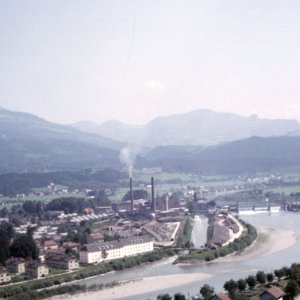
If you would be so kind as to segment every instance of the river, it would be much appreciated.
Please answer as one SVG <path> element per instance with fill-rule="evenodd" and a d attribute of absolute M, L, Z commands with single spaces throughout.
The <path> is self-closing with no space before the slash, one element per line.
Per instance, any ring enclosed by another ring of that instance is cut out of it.
<path fill-rule="evenodd" d="M 195 248 L 200 248 L 205 245 L 207 239 L 207 235 L 208 219 L 205 217 L 196 215 L 193 220 L 193 228 L 191 236 L 191 240 Z"/>
<path fill-rule="evenodd" d="M 232 278 L 235 279 L 244 278 L 249 274 L 253 274 L 260 270 L 267 272 L 272 271 L 283 266 L 288 266 L 295 262 L 300 262 L 300 215 L 296 213 L 281 212 L 271 215 L 267 214 L 247 215 L 242 216 L 243 220 L 255 226 L 264 226 L 270 228 L 281 230 L 293 230 L 296 235 L 297 239 L 296 243 L 292 246 L 279 252 L 274 253 L 266 256 L 262 254 L 247 260 L 223 262 L 215 262 L 205 263 L 198 265 L 176 265 L 172 264 L 172 259 L 170 259 L 132 268 L 128 270 L 120 271 L 88 279 L 82 281 L 88 285 L 95 283 L 105 283 L 115 281 L 135 280 L 144 277 L 180 274 L 201 273 L 211 274 L 214 277 L 203 280 L 184 286 L 180 285 L 175 288 L 164 289 L 163 291 L 157 291 L 136 296 L 125 297 L 119 298 L 125 300 L 155 299 L 161 292 L 168 293 L 172 295 L 177 292 L 193 295 L 197 294 L 201 286 L 205 283 L 212 285 L 216 291 L 221 291 L 223 286 L 224 282 Z M 196 221 L 201 225 L 202 219 Z M 202 243 L 200 238 L 199 243 Z"/>

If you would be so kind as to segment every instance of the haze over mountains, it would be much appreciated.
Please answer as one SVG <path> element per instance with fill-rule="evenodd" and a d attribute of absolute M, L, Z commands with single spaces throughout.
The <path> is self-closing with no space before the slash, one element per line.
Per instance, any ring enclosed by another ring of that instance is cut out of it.
<path fill-rule="evenodd" d="M 100 134 L 101 136 L 143 146 L 143 147 L 152 148 L 163 145 L 201 145 L 205 146 L 243 139 L 253 136 L 257 136 L 266 137 L 287 135 L 300 130 L 300 124 L 295 120 L 275 120 L 261 119 L 256 116 L 244 117 L 230 113 L 221 113 L 202 109 L 183 114 L 160 117 L 155 119 L 143 126 L 139 126 L 127 125 L 115 120 L 109 121 L 99 125 L 92 123 L 80 122 L 72 125 L 75 127 L 82 130 Z"/>
<path fill-rule="evenodd" d="M 32 171 L 59 170 L 68 170 L 93 167 L 120 167 L 119 154 L 120 149 L 126 144 L 111 140 L 94 134 L 84 133 L 69 126 L 52 123 L 28 113 L 16 112 L 0 108 L 0 173 Z"/>
<path fill-rule="evenodd" d="M 89 168 L 95 170 L 108 167 L 118 169 L 122 167 L 119 156 L 121 149 L 129 145 L 141 145 L 143 150 L 136 158 L 135 167 L 144 167 L 161 166 L 164 170 L 173 171 L 195 172 L 206 174 L 234 174 L 244 172 L 252 172 L 274 170 L 285 167 L 290 168 L 300 167 L 300 124 L 294 120 L 270 120 L 260 119 L 256 116 L 244 117 L 228 113 L 218 113 L 207 110 L 199 110 L 183 114 L 157 118 L 143 126 L 126 125 L 116 121 L 110 121 L 100 125 L 88 122 L 82 122 L 75 124 L 76 128 L 66 125 L 55 124 L 30 114 L 19 112 L 15 112 L 0 108 L 0 173 L 20 172 L 55 171 L 79 170 Z"/>

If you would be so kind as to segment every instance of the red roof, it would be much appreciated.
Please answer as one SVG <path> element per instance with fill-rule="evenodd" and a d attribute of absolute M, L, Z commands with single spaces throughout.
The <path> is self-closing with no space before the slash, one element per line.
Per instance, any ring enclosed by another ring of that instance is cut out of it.
<path fill-rule="evenodd" d="M 44 242 L 44 246 L 57 246 L 57 242 L 56 242 L 53 240 L 47 240 Z"/>
<path fill-rule="evenodd" d="M 226 294 L 222 292 L 219 293 L 215 295 L 218 299 L 223 300 L 231 300 L 231 298 Z"/>
<path fill-rule="evenodd" d="M 282 291 L 279 287 L 275 286 L 272 286 L 272 287 L 266 290 L 266 292 L 267 292 L 273 296 L 274 298 L 278 299 L 284 296 L 285 295 L 284 291 Z"/>

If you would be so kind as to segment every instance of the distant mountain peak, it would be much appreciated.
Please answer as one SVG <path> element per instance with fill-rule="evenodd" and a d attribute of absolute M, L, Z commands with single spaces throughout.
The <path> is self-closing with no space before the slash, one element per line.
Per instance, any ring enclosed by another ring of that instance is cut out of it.
<path fill-rule="evenodd" d="M 118 139 L 128 143 L 134 143 L 146 147 L 153 148 L 160 145 L 214 145 L 222 143 L 250 137 L 255 135 L 264 137 L 285 135 L 300 130 L 300 124 L 295 120 L 281 120 L 261 119 L 256 114 L 248 117 L 226 112 L 218 112 L 208 109 L 199 109 L 184 113 L 158 117 L 142 126 L 127 125 L 116 120 L 111 120 L 102 124 L 92 132 L 97 132 L 101 135 L 114 139 Z"/>

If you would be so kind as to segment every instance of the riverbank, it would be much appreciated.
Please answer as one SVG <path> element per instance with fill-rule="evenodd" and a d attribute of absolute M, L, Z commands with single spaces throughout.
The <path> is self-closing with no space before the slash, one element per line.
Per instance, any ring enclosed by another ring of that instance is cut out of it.
<path fill-rule="evenodd" d="M 287 230 L 275 229 L 263 226 L 258 226 L 256 227 L 258 235 L 257 238 L 252 245 L 247 248 L 241 253 L 236 254 L 231 256 L 218 259 L 219 261 L 238 260 L 245 260 L 252 259 L 258 257 L 266 256 L 283 251 L 291 247 L 296 243 L 297 239 L 296 233 L 292 230 Z"/>
<path fill-rule="evenodd" d="M 97 300 L 101 298 L 101 300 L 109 300 L 122 299 L 126 294 L 126 297 L 141 295 L 146 293 L 157 292 L 157 294 L 165 289 L 178 287 L 179 292 L 180 290 L 180 286 L 187 285 L 193 283 L 213 277 L 213 274 L 199 273 L 193 273 L 189 274 L 182 274 L 159 276 L 155 276 L 140 278 L 136 280 L 121 284 L 114 287 L 95 292 L 82 293 L 77 295 L 68 296 L 68 295 L 57 296 L 50 298 L 53 300 L 71 299 L 78 300 L 83 300 L 87 298 L 90 300 Z"/>
<path fill-rule="evenodd" d="M 257 258 L 271 255 L 285 250 L 293 246 L 297 242 L 297 238 L 296 233 L 292 230 L 285 230 L 275 229 L 263 226 L 256 226 L 256 228 L 258 235 L 256 240 L 248 247 L 243 251 L 238 253 L 234 253 L 229 255 L 225 257 L 221 257 L 213 261 L 212 263 L 220 263 L 241 262 Z"/>
<path fill-rule="evenodd" d="M 236 239 L 240 237 L 245 229 L 244 227 L 237 218 L 232 215 L 229 214 L 228 217 L 229 218 L 233 220 L 237 225 L 238 227 L 238 231 L 234 233 L 232 230 L 229 230 L 229 240 L 221 246 L 225 246 L 232 242 Z"/>
<path fill-rule="evenodd" d="M 84 293 L 70 296 L 66 295 L 53 297 L 52 300 L 60 300 L 64 298 L 79 300 L 84 300 L 87 296 L 90 300 L 103 299 L 121 299 L 125 297 L 131 297 L 150 293 L 154 293 L 158 295 L 165 289 L 178 288 L 178 292 L 180 292 L 180 287 L 186 285 L 199 282 L 199 286 L 207 279 L 214 277 L 216 274 L 200 273 L 189 273 L 185 274 L 180 274 L 160 276 L 151 276 L 142 278 L 138 278 L 132 281 L 122 283 L 121 285 L 94 292 Z M 263 226 L 256 227 L 258 236 L 255 242 L 243 252 L 239 254 L 235 254 L 225 257 L 217 259 L 209 264 L 220 264 L 224 262 L 234 262 L 245 261 L 274 254 L 283 251 L 292 246 L 296 243 L 297 239 L 295 232 L 291 230 L 274 229 Z"/>

